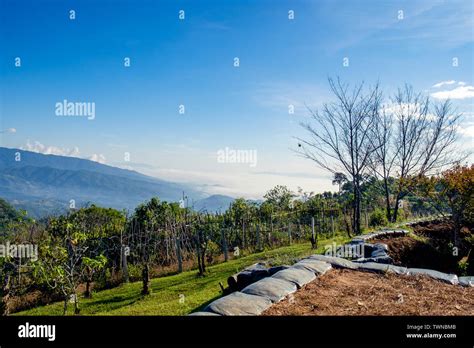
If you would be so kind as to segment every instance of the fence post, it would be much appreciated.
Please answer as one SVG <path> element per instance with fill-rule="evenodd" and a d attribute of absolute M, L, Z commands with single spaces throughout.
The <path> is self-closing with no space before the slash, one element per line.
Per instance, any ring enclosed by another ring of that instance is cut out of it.
<path fill-rule="evenodd" d="M 227 243 L 225 235 L 225 229 L 223 228 L 221 229 L 222 245 L 224 256 L 224 261 L 227 262 L 228 260 L 228 250 Z"/>
<path fill-rule="evenodd" d="M 288 222 L 288 231 L 289 245 L 293 244 L 292 243 L 291 230 L 290 226 L 290 222 Z"/>
<path fill-rule="evenodd" d="M 325 233 L 327 232 L 325 222 L 324 206 L 323 204 L 321 211 L 321 216 L 320 231 L 321 233 Z"/>
<path fill-rule="evenodd" d="M 178 269 L 178 273 L 181 273 L 183 269 L 182 268 L 182 257 L 181 252 L 180 241 L 179 237 L 176 237 L 175 235 L 176 253 L 177 253 Z"/>
<path fill-rule="evenodd" d="M 312 249 L 316 249 L 317 247 L 316 235 L 315 228 L 315 221 L 314 217 L 311 217 L 311 234 L 312 232 L 311 239 Z"/>
<path fill-rule="evenodd" d="M 246 226 L 245 225 L 245 220 L 242 220 L 242 249 L 245 249 L 246 245 L 246 241 L 245 230 Z"/>
<path fill-rule="evenodd" d="M 127 256 L 125 252 L 125 249 L 122 243 L 121 248 L 122 267 L 122 274 L 123 280 L 126 284 L 127 283 L 129 282 L 129 278 L 127 260 Z"/>
<path fill-rule="evenodd" d="M 335 231 L 334 220 L 334 216 L 335 215 L 331 214 L 331 219 L 332 233 L 334 239 L 335 236 Z"/>
<path fill-rule="evenodd" d="M 259 251 L 261 250 L 260 239 L 260 224 L 257 223 L 256 226 L 256 232 L 257 246 L 257 250 Z"/>
<path fill-rule="evenodd" d="M 368 219 L 368 215 L 367 206 L 365 206 L 365 221 L 366 229 L 368 229 L 369 225 Z"/>

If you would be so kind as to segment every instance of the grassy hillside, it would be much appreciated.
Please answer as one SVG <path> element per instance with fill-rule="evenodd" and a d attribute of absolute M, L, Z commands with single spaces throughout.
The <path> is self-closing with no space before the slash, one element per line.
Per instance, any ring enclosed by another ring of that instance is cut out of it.
<path fill-rule="evenodd" d="M 208 275 L 204 277 L 198 277 L 196 271 L 188 271 L 180 274 L 153 279 L 151 282 L 152 294 L 144 297 L 140 294 L 141 288 L 141 281 L 122 285 L 116 288 L 94 293 L 94 299 L 81 299 L 81 315 L 186 315 L 198 309 L 221 295 L 219 281 L 226 285 L 226 281 L 229 276 L 258 261 L 269 260 L 274 265 L 291 263 L 293 259 L 324 251 L 324 245 L 333 241 L 340 243 L 348 242 L 346 237 L 336 236 L 335 240 L 319 240 L 320 248 L 316 251 L 311 249 L 311 243 L 296 244 L 235 259 L 228 262 L 208 267 Z M 17 313 L 14 315 L 62 315 L 63 303 L 55 303 L 48 305 Z M 68 314 L 72 314 L 72 304 Z M 184 294 L 184 303 L 180 298 Z"/>

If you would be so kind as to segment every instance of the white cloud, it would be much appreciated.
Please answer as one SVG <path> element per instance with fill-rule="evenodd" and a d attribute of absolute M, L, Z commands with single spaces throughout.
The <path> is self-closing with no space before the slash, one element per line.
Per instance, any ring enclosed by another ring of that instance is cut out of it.
<path fill-rule="evenodd" d="M 12 134 L 17 132 L 16 128 L 7 128 L 9 129 L 1 130 L 0 129 L 0 133 L 10 133 Z"/>
<path fill-rule="evenodd" d="M 432 88 L 439 88 L 446 85 L 451 85 L 456 83 L 456 81 L 454 80 L 450 80 L 446 81 L 442 81 L 433 85 Z"/>
<path fill-rule="evenodd" d="M 397 118 L 402 116 L 400 115 L 405 115 L 409 114 L 416 118 L 422 118 L 422 105 L 418 104 L 410 103 L 404 103 L 400 104 L 394 103 L 387 103 L 383 105 L 384 110 L 387 114 L 391 114 Z M 423 113 L 423 117 L 426 117 L 427 120 L 436 120 L 437 116 L 435 114 L 429 113 Z"/>
<path fill-rule="evenodd" d="M 24 147 L 20 147 L 21 150 L 29 151 L 49 155 L 47 154 L 62 156 L 72 157 L 83 158 L 103 164 L 106 162 L 106 157 L 102 154 L 93 154 L 88 157 L 81 157 L 80 154 L 79 148 L 76 146 L 71 149 L 67 148 L 63 148 L 55 146 L 49 146 L 45 145 L 38 141 L 30 142 L 29 139 Z"/>
<path fill-rule="evenodd" d="M 93 154 L 88 158 L 89 160 L 97 162 L 103 164 L 106 162 L 106 157 L 102 154 Z"/>
<path fill-rule="evenodd" d="M 445 90 L 437 92 L 431 93 L 431 97 L 438 99 L 461 99 L 474 98 L 474 86 L 466 85 L 462 85 L 450 90 Z"/>
<path fill-rule="evenodd" d="M 28 139 L 26 146 L 19 149 L 35 152 L 43 154 L 48 154 L 64 156 L 73 157 L 79 157 L 79 150 L 77 146 L 71 149 L 67 148 L 62 148 L 54 146 L 47 146 L 43 144 L 38 141 L 34 141 L 32 144 Z"/>
<path fill-rule="evenodd" d="M 468 126 L 461 126 L 457 127 L 457 131 L 461 134 L 467 137 L 469 137 L 474 138 L 474 125 L 470 125 Z"/>

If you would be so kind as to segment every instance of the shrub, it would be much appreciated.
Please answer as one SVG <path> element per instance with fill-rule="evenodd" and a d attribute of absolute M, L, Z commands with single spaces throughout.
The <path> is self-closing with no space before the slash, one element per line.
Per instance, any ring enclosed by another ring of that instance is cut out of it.
<path fill-rule="evenodd" d="M 211 240 L 208 242 L 206 253 L 207 264 L 212 264 L 214 260 L 214 258 L 219 256 L 221 253 L 221 249 L 219 245 Z"/>
<path fill-rule="evenodd" d="M 402 221 L 407 219 L 407 215 L 406 211 L 402 208 L 401 208 L 397 210 L 399 211 L 398 212 L 397 221 Z"/>
<path fill-rule="evenodd" d="M 386 225 L 388 223 L 386 215 L 384 211 L 380 209 L 376 209 L 370 214 L 369 225 L 373 227 L 382 226 Z"/>

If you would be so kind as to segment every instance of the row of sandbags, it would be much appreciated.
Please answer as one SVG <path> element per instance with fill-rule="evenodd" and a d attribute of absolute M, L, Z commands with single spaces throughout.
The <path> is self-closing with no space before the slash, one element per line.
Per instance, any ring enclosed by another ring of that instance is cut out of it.
<path fill-rule="evenodd" d="M 370 262 L 386 264 L 390 264 L 394 262 L 388 253 L 388 248 L 386 244 L 382 243 L 368 243 L 368 241 L 378 238 L 399 237 L 407 235 L 409 232 L 405 230 L 396 229 L 394 230 L 385 230 L 379 231 L 364 235 L 353 238 L 349 244 L 354 245 L 359 245 L 364 251 L 364 255 L 367 254 L 370 256 L 356 259 L 355 262 L 364 262 L 362 263 Z"/>
<path fill-rule="evenodd" d="M 388 252 L 387 245 L 380 243 L 372 244 L 367 242 L 376 238 L 405 236 L 409 231 L 398 230 L 384 230 L 353 238 L 350 244 L 363 244 L 364 249 L 369 251 L 370 257 L 357 259 L 353 261 L 338 257 L 321 255 L 313 255 L 299 261 L 292 266 L 280 266 L 267 268 L 265 264 L 261 263 L 255 264 L 228 278 L 229 289 L 233 292 L 212 302 L 202 311 L 189 314 L 195 316 L 206 315 L 210 316 L 229 315 L 259 315 L 273 304 L 280 301 L 317 277 L 325 273 L 333 267 L 382 273 L 393 273 L 403 275 L 424 275 L 453 285 L 474 286 L 474 277 L 458 277 L 454 274 L 447 274 L 434 270 L 404 267 L 392 265 Z"/>
<path fill-rule="evenodd" d="M 193 313 L 190 315 L 259 315 L 273 304 L 278 302 L 306 284 L 312 281 L 319 275 L 323 274 L 332 268 L 329 263 L 309 258 L 305 258 L 291 266 L 287 266 L 270 276 L 259 280 L 247 286 L 240 291 L 236 291 L 228 295 L 215 300 L 202 311 Z"/>
<path fill-rule="evenodd" d="M 371 262 L 362 263 L 350 261 L 342 258 L 322 255 L 313 255 L 305 259 L 301 260 L 292 266 L 288 267 L 245 287 L 242 291 L 236 291 L 209 304 L 203 311 L 190 314 L 193 315 L 209 315 L 213 316 L 224 315 L 259 315 L 273 304 L 280 301 L 317 277 L 325 273 L 333 267 L 381 273 L 392 273 L 404 275 L 424 275 L 453 285 L 474 286 L 474 277 L 458 277 L 454 274 L 449 274 L 427 269 L 411 268 Z"/>

